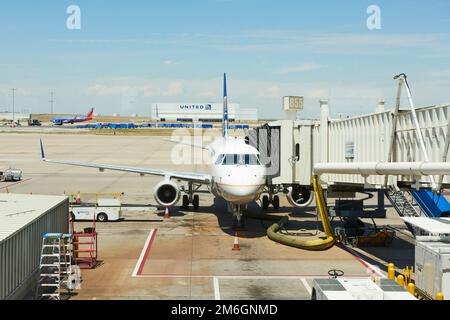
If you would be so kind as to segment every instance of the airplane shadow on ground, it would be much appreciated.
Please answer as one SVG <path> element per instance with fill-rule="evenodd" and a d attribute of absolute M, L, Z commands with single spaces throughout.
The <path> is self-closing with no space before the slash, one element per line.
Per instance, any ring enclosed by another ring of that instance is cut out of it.
<path fill-rule="evenodd" d="M 277 211 L 271 209 L 265 211 L 255 202 L 248 205 L 248 210 L 251 214 L 255 215 L 259 214 L 263 215 L 268 214 L 282 217 L 287 215 L 291 218 L 289 222 L 280 232 L 300 237 L 316 236 L 323 232 L 322 224 L 319 217 L 316 220 L 316 207 L 299 208 L 287 207 L 282 207 Z M 396 267 L 402 269 L 407 266 L 414 266 L 414 246 L 413 242 L 409 242 L 397 236 L 390 247 L 359 247 L 358 255 L 370 264 L 378 267 L 382 270 L 386 270 L 387 263 L 393 262 Z M 198 212 L 202 214 L 212 214 L 216 216 L 218 224 L 223 233 L 232 236 L 236 235 L 233 226 L 233 215 L 227 212 L 227 206 L 225 201 L 220 198 L 214 198 L 214 203 L 210 206 L 203 206 L 199 208 Z M 267 229 L 275 222 L 254 218 L 245 218 L 245 229 L 239 232 L 239 237 L 250 238 L 262 238 L 267 236 Z M 177 206 L 170 208 L 170 217 L 181 217 L 186 216 L 192 212 L 192 208 L 185 210 Z M 194 227 L 201 228 L 206 225 L 200 220 L 194 220 Z M 331 221 L 333 229 L 343 224 L 340 220 Z M 156 215 L 162 219 L 164 216 L 164 210 L 158 210 Z M 141 220 L 146 222 L 150 221 L 161 222 L 161 220 L 150 219 L 148 220 Z M 308 221 L 293 220 L 299 218 L 308 218 Z M 371 227 L 372 225 L 366 223 L 366 227 Z M 140 220 L 131 220 L 134 222 Z M 370 257 L 376 257 L 376 260 Z"/>
<path fill-rule="evenodd" d="M 218 225 L 224 233 L 234 237 L 235 231 L 236 231 L 233 226 L 233 215 L 228 212 L 226 203 L 223 199 L 215 197 L 212 205 L 208 207 L 202 207 L 198 210 L 203 213 L 209 213 L 213 214 L 217 217 Z M 261 219 L 246 217 L 245 220 L 245 228 L 240 232 L 240 236 L 247 238 L 255 238 L 264 237 L 267 235 L 266 230 L 275 222 Z M 255 202 L 254 202 L 250 204 L 249 203 L 247 211 L 253 215 L 279 215 L 280 219 L 284 216 L 288 215 L 294 218 L 301 217 L 312 217 L 314 216 L 306 212 L 302 212 L 302 209 L 289 207 L 281 207 L 278 211 L 273 210 L 265 211 Z M 289 225 L 294 225 L 294 228 L 303 224 L 303 222 L 290 220 Z M 302 227 L 302 229 L 309 228 L 309 223 L 307 227 Z"/>
<path fill-rule="evenodd" d="M 415 250 L 414 239 L 409 241 L 398 236 L 395 236 L 391 245 L 387 247 L 365 246 L 359 246 L 358 255 L 367 262 L 387 272 L 387 263 L 393 263 L 397 269 L 402 269 L 414 266 L 415 262 Z M 372 256 L 377 258 L 377 260 L 373 259 Z"/>

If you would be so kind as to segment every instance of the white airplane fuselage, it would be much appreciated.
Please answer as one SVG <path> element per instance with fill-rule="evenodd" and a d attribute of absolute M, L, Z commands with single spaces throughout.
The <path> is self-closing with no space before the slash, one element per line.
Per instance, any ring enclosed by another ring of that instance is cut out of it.
<path fill-rule="evenodd" d="M 211 192 L 215 195 L 221 197 L 232 204 L 239 205 L 246 204 L 259 198 L 265 184 L 266 174 L 266 167 L 260 163 L 258 150 L 250 145 L 246 144 L 244 140 L 239 138 L 230 137 L 228 138 L 221 138 L 212 144 L 210 149 L 212 182 L 211 183 Z"/>

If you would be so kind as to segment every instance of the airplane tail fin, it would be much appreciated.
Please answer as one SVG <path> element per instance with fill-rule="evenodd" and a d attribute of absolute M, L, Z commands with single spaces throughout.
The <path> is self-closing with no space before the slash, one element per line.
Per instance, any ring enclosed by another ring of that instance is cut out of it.
<path fill-rule="evenodd" d="M 227 138 L 228 136 L 228 112 L 227 93 L 227 83 L 226 74 L 224 74 L 224 88 L 223 107 L 223 137 Z"/>
<path fill-rule="evenodd" d="M 86 120 L 91 120 L 93 118 L 94 108 L 91 108 L 91 109 L 87 115 L 86 118 Z"/>

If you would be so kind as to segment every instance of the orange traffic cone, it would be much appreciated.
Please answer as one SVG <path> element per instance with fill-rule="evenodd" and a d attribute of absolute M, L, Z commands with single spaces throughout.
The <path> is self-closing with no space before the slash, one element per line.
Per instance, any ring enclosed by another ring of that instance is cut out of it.
<path fill-rule="evenodd" d="M 169 209 L 167 206 L 165 209 L 164 219 L 169 219 L 170 218 Z"/>
<path fill-rule="evenodd" d="M 233 251 L 238 251 L 240 250 L 238 238 L 238 234 L 239 233 L 235 232 L 234 244 L 232 250 Z"/>

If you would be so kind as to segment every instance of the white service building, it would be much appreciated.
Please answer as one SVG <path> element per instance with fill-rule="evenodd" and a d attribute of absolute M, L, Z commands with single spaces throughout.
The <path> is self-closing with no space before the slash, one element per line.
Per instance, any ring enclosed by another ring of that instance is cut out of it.
<path fill-rule="evenodd" d="M 19 112 L 15 112 L 14 114 L 11 112 L 0 112 L 0 121 L 12 121 L 13 119 L 16 121 L 27 121 L 29 118 L 30 120 L 30 113 Z"/>
<path fill-rule="evenodd" d="M 51 196 L 16 194 L 0 194 L 0 300 L 31 299 L 30 295 L 37 287 L 38 275 L 43 234 L 48 232 L 63 233 L 68 233 L 69 207 L 68 198 L 63 196 Z"/>
<path fill-rule="evenodd" d="M 217 122 L 222 120 L 223 108 L 223 103 L 152 103 L 151 116 L 152 120 L 165 121 L 186 121 L 190 122 L 194 121 L 207 122 Z M 240 104 L 229 103 L 228 106 L 229 121 L 258 121 L 258 110 L 255 108 L 240 108 Z"/>

